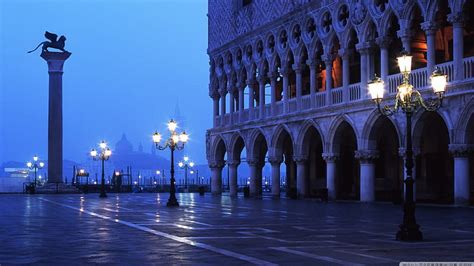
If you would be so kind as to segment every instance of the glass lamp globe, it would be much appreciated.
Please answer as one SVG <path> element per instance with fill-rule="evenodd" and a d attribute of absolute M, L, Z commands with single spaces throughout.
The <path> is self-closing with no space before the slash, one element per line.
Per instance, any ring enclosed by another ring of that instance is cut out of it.
<path fill-rule="evenodd" d="M 400 70 L 401 73 L 408 73 L 411 71 L 412 63 L 412 56 L 409 55 L 408 52 L 404 51 L 401 54 L 401 56 L 397 57 L 397 60 Z"/>
<path fill-rule="evenodd" d="M 32 163 L 31 162 L 27 162 L 27 167 L 31 168 L 32 167 Z"/>
<path fill-rule="evenodd" d="M 189 163 L 190 167 L 194 167 L 195 163 L 194 165 L 194 162 L 191 162 Z"/>
<path fill-rule="evenodd" d="M 172 119 L 167 123 L 169 124 L 167 124 L 169 131 L 173 132 L 175 131 L 177 127 L 177 123 Z"/>
<path fill-rule="evenodd" d="M 445 92 L 447 81 L 447 76 L 443 73 L 437 68 L 436 68 L 430 78 L 431 78 L 431 81 L 434 93 L 441 95 Z"/>
<path fill-rule="evenodd" d="M 33 158 L 33 159 L 35 162 L 38 161 L 39 157 L 35 155 Z"/>
<path fill-rule="evenodd" d="M 368 89 L 372 99 L 378 101 L 380 101 L 382 98 L 383 100 L 384 90 L 384 82 L 379 77 L 375 76 L 368 84 Z"/>
<path fill-rule="evenodd" d="M 179 137 L 180 141 L 184 143 L 186 143 L 189 139 L 189 137 L 186 133 L 186 132 L 183 131 Z"/>
<path fill-rule="evenodd" d="M 175 144 L 179 142 L 180 138 L 177 134 L 173 134 L 172 137 L 173 144 L 174 142 Z"/>
<path fill-rule="evenodd" d="M 40 168 L 43 168 L 44 166 L 44 162 L 40 162 L 39 164 Z"/>
<path fill-rule="evenodd" d="M 103 141 L 99 144 L 100 148 L 105 149 L 107 146 L 106 142 L 104 141 Z"/>
<path fill-rule="evenodd" d="M 184 166 L 183 162 L 180 162 L 178 163 L 179 167 L 183 167 Z"/>
<path fill-rule="evenodd" d="M 108 148 L 106 149 L 104 154 L 106 155 L 104 156 L 108 156 L 107 157 L 112 155 L 112 151 Z"/>
<path fill-rule="evenodd" d="M 91 157 L 96 157 L 97 155 L 97 151 L 94 149 L 93 148 L 90 152 Z"/>

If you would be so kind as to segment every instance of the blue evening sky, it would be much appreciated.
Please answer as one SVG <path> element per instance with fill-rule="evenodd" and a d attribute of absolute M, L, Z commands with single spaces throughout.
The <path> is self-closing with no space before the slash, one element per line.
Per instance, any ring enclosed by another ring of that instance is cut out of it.
<path fill-rule="evenodd" d="M 151 147 L 151 135 L 156 128 L 164 132 L 166 121 L 173 116 L 177 100 L 192 137 L 186 152 L 198 163 L 205 163 L 205 130 L 211 127 L 212 104 L 208 94 L 207 19 L 207 0 L 0 0 L 0 93 L 0 125 L 2 136 L 0 161 L 26 161 L 36 153 L 45 159 L 47 154 L 48 84 L 47 67 L 38 50 L 33 54 L 25 53 L 44 40 L 43 33 L 47 30 L 67 37 L 66 47 L 72 54 L 65 64 L 63 82 L 64 158 L 82 161 L 90 149 L 103 138 L 113 144 L 125 133 L 136 147 L 141 142 L 147 152 Z"/>

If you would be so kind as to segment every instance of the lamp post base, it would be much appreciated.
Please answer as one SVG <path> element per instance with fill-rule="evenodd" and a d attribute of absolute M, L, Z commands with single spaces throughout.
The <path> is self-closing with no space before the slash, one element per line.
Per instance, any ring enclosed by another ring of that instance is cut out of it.
<path fill-rule="evenodd" d="M 419 225 L 416 224 L 412 225 L 406 225 L 402 224 L 400 225 L 400 229 L 397 233 L 396 236 L 396 240 L 405 241 L 422 241 L 423 237 L 422 233 L 419 229 Z"/>
<path fill-rule="evenodd" d="M 167 203 L 167 207 L 179 207 L 179 204 L 176 198 L 170 198 Z"/>

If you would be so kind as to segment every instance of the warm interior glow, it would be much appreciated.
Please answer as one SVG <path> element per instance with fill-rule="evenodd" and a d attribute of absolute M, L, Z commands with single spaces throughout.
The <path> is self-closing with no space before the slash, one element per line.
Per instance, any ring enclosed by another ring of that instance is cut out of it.
<path fill-rule="evenodd" d="M 431 76 L 431 82 L 433 89 L 434 92 L 438 94 L 440 93 L 444 93 L 446 88 L 447 80 L 447 76 L 442 73 L 437 67 Z"/>
<path fill-rule="evenodd" d="M 175 131 L 177 127 L 177 123 L 172 119 L 168 122 L 168 126 L 167 124 L 169 130 L 172 132 L 174 132 Z"/>
<path fill-rule="evenodd" d="M 368 89 L 372 99 L 375 100 L 381 99 L 383 98 L 384 90 L 384 82 L 379 78 L 375 76 L 368 84 Z"/>
<path fill-rule="evenodd" d="M 408 55 L 408 53 L 403 51 L 400 57 L 397 57 L 398 64 L 400 69 L 400 72 L 404 73 L 409 72 L 411 71 L 412 61 L 412 56 Z"/>
<path fill-rule="evenodd" d="M 160 143 L 161 141 L 161 134 L 160 134 L 157 132 L 156 131 L 153 135 L 153 142 L 156 143 Z"/>

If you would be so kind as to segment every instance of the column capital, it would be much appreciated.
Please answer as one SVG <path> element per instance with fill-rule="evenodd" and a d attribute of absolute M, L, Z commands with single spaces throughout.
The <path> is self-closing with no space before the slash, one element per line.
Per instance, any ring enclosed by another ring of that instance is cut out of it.
<path fill-rule="evenodd" d="M 219 92 L 220 95 L 223 99 L 225 97 L 227 93 L 227 89 L 223 88 L 225 89 L 220 89 Z"/>
<path fill-rule="evenodd" d="M 280 75 L 277 71 L 270 71 L 267 73 L 267 77 L 272 81 L 275 81 Z"/>
<path fill-rule="evenodd" d="M 369 54 L 372 47 L 371 43 L 367 42 L 362 42 L 364 43 L 358 43 L 355 45 L 356 49 L 361 55 L 365 54 Z"/>
<path fill-rule="evenodd" d="M 238 81 L 236 84 L 237 89 L 239 90 L 243 90 L 246 86 L 246 82 L 244 82 Z"/>
<path fill-rule="evenodd" d="M 302 155 L 294 155 L 293 158 L 294 161 L 298 164 L 306 163 L 308 159 L 308 156 Z"/>
<path fill-rule="evenodd" d="M 227 160 L 226 164 L 231 167 L 237 167 L 239 165 L 241 161 L 239 160 Z"/>
<path fill-rule="evenodd" d="M 449 147 L 449 151 L 452 155 L 454 157 L 466 157 L 470 155 L 474 154 L 474 145 L 472 144 L 450 144 Z"/>
<path fill-rule="evenodd" d="M 247 158 L 246 163 L 247 161 L 247 164 L 251 167 L 255 166 L 259 166 L 261 164 L 260 160 L 253 158 Z"/>
<path fill-rule="evenodd" d="M 220 169 L 224 167 L 225 163 L 224 161 L 209 161 L 208 164 L 209 168 L 212 169 Z"/>
<path fill-rule="evenodd" d="M 308 59 L 306 62 L 307 65 L 311 68 L 316 68 L 318 65 L 319 64 L 321 63 L 321 60 L 317 59 Z"/>
<path fill-rule="evenodd" d="M 356 150 L 355 153 L 354 157 L 360 161 L 362 163 L 373 163 L 378 157 L 379 159 L 379 152 L 376 150 Z"/>
<path fill-rule="evenodd" d="M 298 64 L 296 63 L 292 65 L 292 69 L 294 70 L 296 74 L 301 74 L 301 73 L 304 69 L 305 65 L 302 64 Z"/>
<path fill-rule="evenodd" d="M 377 38 L 376 37 L 376 42 L 379 47 L 382 48 L 388 48 L 393 40 L 391 37 L 386 36 L 382 36 Z"/>
<path fill-rule="evenodd" d="M 213 99 L 215 100 L 219 99 L 220 95 L 218 91 L 216 90 L 212 90 L 210 91 L 209 92 L 209 96 Z"/>
<path fill-rule="evenodd" d="M 399 147 L 399 156 L 405 158 L 406 156 L 406 149 L 405 147 L 401 147 L 400 149 Z M 413 154 L 413 156 L 416 156 L 421 154 L 421 150 L 418 148 L 412 148 Z"/>
<path fill-rule="evenodd" d="M 430 21 L 426 21 L 422 23 L 421 24 L 421 28 L 424 32 L 425 30 L 426 35 L 433 35 L 435 34 L 438 27 L 437 23 Z"/>
<path fill-rule="evenodd" d="M 325 54 L 321 56 L 326 65 L 327 67 L 327 65 L 332 64 L 336 57 L 336 55 L 334 54 Z"/>
<path fill-rule="evenodd" d="M 246 80 L 246 84 L 251 88 L 253 88 L 251 87 L 257 84 L 257 82 L 255 78 L 254 78 L 250 78 Z"/>
<path fill-rule="evenodd" d="M 284 67 L 280 69 L 280 72 L 283 77 L 288 77 L 288 76 L 290 73 L 290 68 L 288 67 Z"/>
<path fill-rule="evenodd" d="M 267 79 L 267 78 L 265 74 L 260 74 L 256 77 L 256 81 L 257 80 L 259 84 L 265 83 Z"/>
<path fill-rule="evenodd" d="M 452 13 L 448 14 L 448 16 L 447 20 L 455 26 L 463 26 L 464 24 L 464 20 L 465 20 L 463 12 L 455 12 L 457 13 Z"/>
<path fill-rule="evenodd" d="M 63 70 L 64 62 L 70 57 L 71 53 L 66 51 L 64 52 L 55 52 L 43 51 L 40 56 L 46 61 L 47 61 L 48 67 L 48 71 L 51 73 L 63 73 Z"/>
<path fill-rule="evenodd" d="M 325 160 L 327 162 L 334 162 L 339 159 L 339 153 L 323 153 L 322 156 L 323 160 Z"/>
<path fill-rule="evenodd" d="M 353 49 L 346 49 L 348 48 L 342 49 L 342 48 L 338 50 L 338 54 L 341 58 L 346 59 L 348 59 L 351 54 L 353 53 Z"/>
<path fill-rule="evenodd" d="M 275 164 L 279 164 L 278 165 L 282 163 L 283 159 L 280 157 L 268 157 L 268 162 L 273 165 Z"/>

